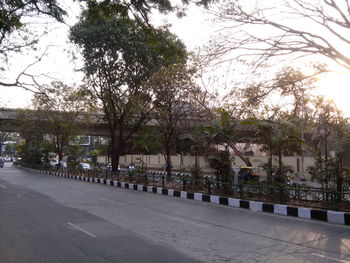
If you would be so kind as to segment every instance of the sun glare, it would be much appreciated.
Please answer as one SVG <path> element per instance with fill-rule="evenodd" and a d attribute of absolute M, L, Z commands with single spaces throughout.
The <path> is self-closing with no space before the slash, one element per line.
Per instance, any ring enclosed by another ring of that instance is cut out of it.
<path fill-rule="evenodd" d="M 340 110 L 342 110 L 347 117 L 350 117 L 350 73 L 328 73 L 319 77 L 318 85 L 319 89 L 318 88 L 319 93 L 329 99 L 332 99 Z"/>

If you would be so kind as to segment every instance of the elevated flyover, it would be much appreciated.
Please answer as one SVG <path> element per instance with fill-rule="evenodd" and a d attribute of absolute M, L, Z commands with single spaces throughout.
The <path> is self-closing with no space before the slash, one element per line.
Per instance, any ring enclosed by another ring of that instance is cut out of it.
<path fill-rule="evenodd" d="M 0 131 L 15 132 L 21 132 L 23 129 L 23 120 L 35 122 L 33 125 L 45 125 L 45 119 L 41 119 L 39 118 L 36 110 L 26 109 L 20 109 L 0 108 Z M 110 136 L 110 132 L 108 124 L 104 117 L 104 114 L 100 113 L 91 114 L 93 113 L 89 113 L 87 114 L 82 114 L 77 118 L 79 123 L 80 128 L 77 131 L 77 135 L 105 136 L 106 137 Z M 190 118 L 179 120 L 179 127 L 185 127 L 185 129 L 192 129 L 204 121 L 192 118 Z M 154 120 L 149 120 L 146 126 L 152 127 L 156 127 L 158 123 Z M 62 114 L 62 119 L 64 119 L 64 115 L 69 113 L 61 112 L 58 114 Z"/>

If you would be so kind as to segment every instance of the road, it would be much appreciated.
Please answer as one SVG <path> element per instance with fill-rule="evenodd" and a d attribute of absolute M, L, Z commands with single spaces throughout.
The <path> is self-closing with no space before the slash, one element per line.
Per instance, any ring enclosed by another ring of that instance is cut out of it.
<path fill-rule="evenodd" d="M 261 262 L 350 262 L 350 227 L 264 213 L 160 195 L 50 176 L 14 168 L 7 162 L 5 168 L 0 169 L 0 263 L 35 262 L 163 262 L 242 262 L 246 263 Z"/>

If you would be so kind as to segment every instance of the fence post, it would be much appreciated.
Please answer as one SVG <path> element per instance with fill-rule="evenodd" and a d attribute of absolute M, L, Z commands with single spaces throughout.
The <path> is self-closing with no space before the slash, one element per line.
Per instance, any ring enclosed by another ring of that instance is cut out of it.
<path fill-rule="evenodd" d="M 207 192 L 209 194 L 211 194 L 211 181 L 207 178 L 206 178 Z"/>
<path fill-rule="evenodd" d="M 182 190 L 185 191 L 186 191 L 186 179 L 184 178 L 182 179 L 183 185 Z"/>
<path fill-rule="evenodd" d="M 238 185 L 240 199 L 243 199 L 244 194 L 243 191 L 243 185 L 241 184 Z"/>
<path fill-rule="evenodd" d="M 162 176 L 162 185 L 163 189 L 165 185 L 165 178 L 163 174 Z"/>
<path fill-rule="evenodd" d="M 337 195 L 336 190 L 333 190 L 331 194 L 332 202 L 332 208 L 336 210 L 337 208 Z"/>
<path fill-rule="evenodd" d="M 281 186 L 279 188 L 279 201 L 282 205 L 283 204 L 285 203 L 284 188 L 285 187 Z"/>
<path fill-rule="evenodd" d="M 147 187 L 148 182 L 147 178 L 148 180 L 146 173 L 144 176 L 145 184 Z"/>

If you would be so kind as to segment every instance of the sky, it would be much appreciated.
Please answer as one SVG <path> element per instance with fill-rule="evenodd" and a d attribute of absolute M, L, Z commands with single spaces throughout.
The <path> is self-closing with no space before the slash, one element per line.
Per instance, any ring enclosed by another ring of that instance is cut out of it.
<path fill-rule="evenodd" d="M 79 85 L 82 81 L 83 75 L 76 70 L 79 68 L 79 60 L 72 61 L 71 53 L 75 51 L 68 39 L 69 25 L 74 25 L 79 14 L 79 7 L 77 2 L 71 3 L 67 0 L 65 8 L 68 9 L 69 16 L 66 20 L 67 25 L 52 23 L 46 25 L 50 31 L 48 35 L 41 39 L 40 45 L 38 51 L 19 54 L 12 58 L 8 70 L 5 74 L 11 80 L 27 65 L 33 62 L 36 56 L 38 56 L 44 52 L 45 48 L 49 46 L 47 53 L 40 62 L 30 69 L 30 72 L 36 75 L 44 73 L 50 76 L 50 78 L 45 77 L 39 78 L 43 83 L 48 83 L 52 80 L 61 80 L 70 85 Z M 153 16 L 153 21 L 155 24 L 168 23 L 172 24 L 171 31 L 179 36 L 185 43 L 189 51 L 195 51 L 202 47 L 208 43 L 212 34 L 216 32 L 215 24 L 212 17 L 202 8 L 196 7 L 190 7 L 187 12 L 187 16 L 178 20 L 174 14 L 165 17 L 158 15 Z M 338 107 L 344 111 L 346 115 L 350 117 L 350 104 L 348 100 L 350 93 L 349 85 L 350 81 L 350 74 L 344 73 L 329 73 L 319 78 L 319 87 L 318 92 L 335 101 Z M 32 93 L 19 88 L 12 87 L 8 88 L 0 87 L 0 104 L 12 108 L 21 107 L 19 108 L 28 107 L 31 103 Z M 220 85 L 225 85 L 226 73 L 230 74 L 230 70 L 220 69 L 218 76 L 225 81 L 219 81 Z M 224 86 L 212 85 L 211 89 L 224 89 Z M 337 71 L 344 71 L 341 68 L 333 67 Z"/>

